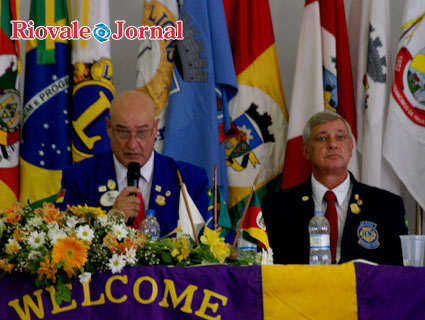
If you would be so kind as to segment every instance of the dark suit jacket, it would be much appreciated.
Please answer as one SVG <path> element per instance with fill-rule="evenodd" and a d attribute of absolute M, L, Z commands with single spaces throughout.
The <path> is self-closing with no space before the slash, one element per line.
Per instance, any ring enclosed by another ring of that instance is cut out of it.
<path fill-rule="evenodd" d="M 399 235 L 407 234 L 407 228 L 405 222 L 405 211 L 402 198 L 389 192 L 357 182 L 354 177 L 350 174 L 353 185 L 341 243 L 341 257 L 339 263 L 346 262 L 355 259 L 365 259 L 379 264 L 402 265 L 402 255 Z M 274 253 L 274 262 L 284 264 L 309 264 L 309 241 L 308 224 L 314 213 L 314 202 L 312 194 L 311 178 L 304 183 L 296 186 L 273 194 L 264 199 L 262 208 L 270 244 Z"/>
<path fill-rule="evenodd" d="M 155 152 L 153 178 L 149 204 L 149 208 L 155 210 L 155 215 L 160 225 L 162 236 L 172 231 L 177 227 L 180 189 L 177 173 L 177 169 L 179 169 L 183 181 L 186 185 L 188 192 L 205 220 L 209 203 L 207 193 L 208 178 L 205 170 L 193 165 L 183 162 L 176 161 L 169 157 L 159 154 Z M 82 205 L 87 204 L 88 206 L 101 207 L 107 211 L 112 208 L 112 202 L 110 206 L 102 205 L 100 198 L 107 192 L 118 189 L 117 180 L 114 167 L 112 151 L 101 153 L 77 163 L 69 167 L 63 171 L 62 184 L 62 188 L 66 190 L 63 203 L 59 207 L 64 210 L 67 204 L 72 205 Z"/>

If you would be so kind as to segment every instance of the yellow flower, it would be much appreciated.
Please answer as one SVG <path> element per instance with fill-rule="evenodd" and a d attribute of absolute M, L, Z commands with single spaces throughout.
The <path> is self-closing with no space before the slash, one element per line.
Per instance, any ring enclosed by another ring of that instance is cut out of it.
<path fill-rule="evenodd" d="M 5 252 L 7 254 L 15 254 L 19 253 L 20 249 L 21 248 L 19 244 L 16 240 L 11 238 L 10 240 L 9 238 L 7 245 L 6 243 Z"/>
<path fill-rule="evenodd" d="M 56 264 L 52 261 L 51 262 L 49 256 L 46 255 L 45 257 L 45 261 L 44 262 L 40 262 L 40 266 L 38 270 L 37 269 L 37 274 L 39 274 L 39 276 L 45 275 L 47 279 L 52 279 L 52 280 L 55 284 L 56 280 L 56 276 L 57 270 Z"/>
<path fill-rule="evenodd" d="M 179 255 L 179 251 L 175 248 L 174 248 L 171 253 L 172 256 L 175 257 L 178 255 Z"/>
<path fill-rule="evenodd" d="M 85 204 L 84 207 L 80 205 L 77 206 L 78 213 L 79 212 L 85 214 L 89 213 L 97 216 L 102 216 L 106 217 L 106 211 L 101 209 L 100 207 L 90 207 Z"/>
<path fill-rule="evenodd" d="M 351 203 L 350 206 L 351 212 L 355 214 L 358 214 L 361 210 L 357 204 L 358 203 Z"/>
<path fill-rule="evenodd" d="M 200 239 L 202 243 L 207 245 L 211 247 L 211 245 L 218 241 L 219 241 L 219 232 L 212 230 L 207 227 L 205 227 L 204 231 L 204 235 L 201 236 Z M 224 242 L 224 239 L 223 240 Z"/>
<path fill-rule="evenodd" d="M 10 264 L 8 260 L 6 259 L 0 259 L 0 269 L 5 271 L 6 272 L 11 273 L 15 265 L 14 264 Z"/>
<path fill-rule="evenodd" d="M 225 243 L 224 240 L 225 239 L 220 238 L 224 241 L 218 241 L 216 242 L 210 246 L 210 250 L 213 254 L 216 259 L 221 263 L 223 263 L 228 256 L 230 255 L 230 251 L 229 244 Z"/>
<path fill-rule="evenodd" d="M 54 246 L 52 252 L 52 261 L 55 263 L 62 262 L 67 265 L 75 269 L 79 269 L 86 263 L 87 259 L 87 249 L 83 241 L 73 237 L 67 237 L 59 240 L 57 242 Z"/>

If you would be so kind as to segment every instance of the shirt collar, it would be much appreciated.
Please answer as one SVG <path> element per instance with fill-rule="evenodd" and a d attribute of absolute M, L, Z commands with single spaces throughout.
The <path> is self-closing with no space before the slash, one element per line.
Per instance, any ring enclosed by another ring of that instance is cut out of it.
<path fill-rule="evenodd" d="M 341 206 L 348 194 L 351 185 L 350 174 L 347 174 L 347 176 L 345 180 L 339 185 L 333 189 L 330 190 L 334 192 L 334 193 L 337 199 L 338 204 Z M 321 203 L 325 194 L 329 189 L 325 186 L 315 179 L 314 175 L 312 173 L 311 177 L 312 189 L 313 194 L 319 201 Z"/>
<path fill-rule="evenodd" d="M 127 173 L 128 169 L 121 163 L 118 160 L 114 154 L 113 156 L 114 166 L 118 184 L 119 183 L 121 183 L 125 181 L 125 185 L 127 185 Z M 151 180 L 153 175 L 154 159 L 154 152 L 152 152 L 151 156 L 145 164 L 140 170 L 141 177 L 147 182 L 149 183 Z"/>

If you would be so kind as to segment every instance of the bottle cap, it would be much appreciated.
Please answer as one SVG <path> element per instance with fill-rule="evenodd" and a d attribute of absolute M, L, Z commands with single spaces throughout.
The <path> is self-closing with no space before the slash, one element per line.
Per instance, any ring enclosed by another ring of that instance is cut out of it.
<path fill-rule="evenodd" d="M 153 209 L 146 209 L 145 211 L 145 215 L 146 217 L 149 216 L 155 216 L 155 210 Z"/>

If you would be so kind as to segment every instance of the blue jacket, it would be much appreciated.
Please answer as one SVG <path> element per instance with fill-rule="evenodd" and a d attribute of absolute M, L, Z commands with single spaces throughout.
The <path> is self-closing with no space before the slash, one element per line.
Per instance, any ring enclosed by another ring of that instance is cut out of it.
<path fill-rule="evenodd" d="M 349 201 L 347 214 L 341 242 L 341 257 L 339 263 L 350 261 L 356 259 L 365 259 L 379 264 L 402 265 L 402 255 L 399 235 L 407 234 L 407 228 L 404 220 L 405 216 L 405 211 L 402 198 L 389 192 L 357 182 L 351 174 L 352 191 Z M 276 193 L 266 197 L 263 201 L 262 208 L 270 244 L 274 253 L 274 262 L 284 264 L 309 264 L 309 241 L 308 224 L 314 213 L 314 202 L 312 194 L 311 180 L 310 178 L 304 183 Z"/>
<path fill-rule="evenodd" d="M 208 180 L 205 169 L 183 162 L 176 161 L 171 158 L 155 152 L 153 177 L 152 186 L 149 203 L 149 208 L 155 210 L 155 215 L 161 227 L 161 236 L 165 235 L 177 228 L 180 188 L 177 173 L 177 169 L 179 169 L 183 181 L 186 185 L 188 192 L 202 215 L 206 220 L 209 201 L 208 202 L 207 190 Z M 117 190 L 118 186 L 115 172 L 112 151 L 101 153 L 77 163 L 67 168 L 63 171 L 62 182 L 62 189 L 65 189 L 65 195 L 63 203 L 58 206 L 62 209 L 65 209 L 67 204 L 72 205 L 86 205 L 96 207 L 101 207 L 107 211 L 112 208 L 112 204 L 105 206 L 105 201 L 100 202 L 101 197 L 112 190 Z"/>

